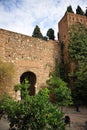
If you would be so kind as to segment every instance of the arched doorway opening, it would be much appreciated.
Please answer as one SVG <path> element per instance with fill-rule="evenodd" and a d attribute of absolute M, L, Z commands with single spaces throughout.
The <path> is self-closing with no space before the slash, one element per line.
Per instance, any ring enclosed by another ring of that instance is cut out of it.
<path fill-rule="evenodd" d="M 35 94 L 35 87 L 36 81 L 36 77 L 35 73 L 34 73 L 30 71 L 26 71 L 28 72 L 24 72 L 21 76 L 20 79 L 20 83 L 23 83 L 26 78 L 28 80 L 30 85 L 29 88 L 29 95 L 34 96 Z"/>

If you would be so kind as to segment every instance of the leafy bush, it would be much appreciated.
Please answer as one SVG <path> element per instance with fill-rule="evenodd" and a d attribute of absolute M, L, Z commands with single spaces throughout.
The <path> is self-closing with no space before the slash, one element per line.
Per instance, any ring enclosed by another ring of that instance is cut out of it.
<path fill-rule="evenodd" d="M 73 95 L 74 103 L 77 104 L 82 104 L 87 105 L 86 96 L 87 98 L 87 28 L 83 25 L 80 23 L 76 23 L 76 24 L 71 26 L 70 31 L 70 35 L 69 50 L 69 55 L 71 59 L 74 64 L 75 67 L 71 69 L 74 70 L 70 72 L 70 77 L 73 82 L 72 97 Z"/>
<path fill-rule="evenodd" d="M 59 106 L 66 106 L 72 104 L 71 90 L 68 88 L 66 83 L 61 79 L 55 75 L 51 75 L 50 79 L 47 81 L 48 87 L 50 91 L 51 96 L 52 96 L 51 100 L 53 103 L 58 105 Z"/>
<path fill-rule="evenodd" d="M 28 91 L 23 90 L 25 91 L 22 96 L 26 95 L 22 100 L 18 101 L 14 101 L 14 99 L 13 99 L 6 94 L 4 95 L 0 104 L 0 109 L 2 109 L 6 111 L 7 117 L 10 123 L 10 125 L 11 127 L 15 125 L 20 130 L 52 130 L 65 130 L 65 126 L 63 120 L 63 113 L 59 110 L 57 106 L 53 106 L 49 101 L 49 92 L 47 88 L 44 89 L 39 91 L 39 93 L 34 96 L 29 96 L 27 92 Z M 26 84 L 25 86 L 29 85 L 30 84 L 24 83 Z M 27 86 L 26 89 L 27 90 Z M 25 93 L 26 91 L 26 94 Z"/>

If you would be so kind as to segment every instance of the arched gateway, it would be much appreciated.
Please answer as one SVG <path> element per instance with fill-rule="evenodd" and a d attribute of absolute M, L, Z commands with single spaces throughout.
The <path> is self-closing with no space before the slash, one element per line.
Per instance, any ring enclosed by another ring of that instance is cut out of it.
<path fill-rule="evenodd" d="M 33 72 L 29 71 L 26 71 L 28 72 L 24 72 L 21 76 L 20 79 L 20 83 L 23 83 L 25 80 L 26 78 L 28 80 L 30 85 L 29 88 L 29 95 L 32 95 L 30 96 L 35 95 L 35 88 L 36 80 L 36 76 Z"/>
<path fill-rule="evenodd" d="M 40 88 L 41 87 L 46 86 L 46 81 L 49 77 L 49 73 L 52 72 L 55 66 L 55 59 L 60 59 L 59 56 L 59 46 L 58 41 L 55 40 L 55 41 L 52 40 L 46 41 L 36 38 L 35 38 L 17 33 L 16 33 L 9 31 L 1 29 L 0 30 L 0 60 L 1 58 L 4 62 L 8 62 L 13 64 L 15 71 L 13 75 L 12 80 L 13 80 L 12 87 L 7 86 L 5 87 L 8 87 L 8 90 L 5 91 L 7 92 L 14 97 L 16 97 L 12 95 L 16 95 L 14 93 L 14 88 L 13 90 L 14 85 L 19 84 L 20 82 L 22 83 L 26 77 L 28 79 L 31 85 L 30 88 L 30 95 L 35 95 L 33 94 L 37 93 Z M 37 90 L 35 90 L 36 88 L 37 85 Z M 2 94 L 1 90 L 0 93 L 1 94 Z"/>

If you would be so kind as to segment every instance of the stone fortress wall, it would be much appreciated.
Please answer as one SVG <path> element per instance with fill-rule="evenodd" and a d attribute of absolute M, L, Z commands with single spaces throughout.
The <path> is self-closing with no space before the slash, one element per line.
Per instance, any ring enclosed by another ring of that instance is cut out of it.
<path fill-rule="evenodd" d="M 35 38 L 28 36 L 17 33 L 2 29 L 0 29 L 0 59 L 1 59 L 5 62 L 9 62 L 13 63 L 13 64 L 15 68 L 15 76 L 13 73 L 13 86 L 18 83 L 20 83 L 20 78 L 24 73 L 29 72 L 33 74 L 36 78 L 35 86 L 37 90 L 41 87 L 44 87 L 46 85 L 46 81 L 49 77 L 50 72 L 54 69 L 55 65 L 55 58 L 60 59 L 59 52 L 59 48 L 58 41 L 54 41 L 52 40 L 46 41 L 36 38 Z M 12 93 L 11 91 L 10 93 Z"/>
<path fill-rule="evenodd" d="M 64 45 L 63 56 L 64 54 L 64 60 L 65 64 L 67 64 L 69 63 L 71 68 L 73 68 L 73 63 L 70 64 L 69 62 L 68 55 L 68 51 L 69 33 L 69 29 L 70 25 L 75 24 L 73 23 L 79 22 L 87 26 L 87 17 L 82 15 L 70 13 L 65 13 L 65 14 L 58 24 L 59 34 L 59 41 L 55 40 L 54 41 L 52 40 L 46 41 L 36 38 L 17 33 L 2 29 L 0 29 L 0 59 L 1 59 L 5 62 L 12 62 L 15 68 L 15 74 L 13 74 L 13 86 L 18 83 L 20 83 L 20 82 L 24 75 L 29 74 L 25 72 L 27 72 L 31 75 L 32 81 L 34 78 L 34 84 L 36 88 L 37 91 L 42 87 L 46 86 L 46 81 L 49 77 L 50 72 L 52 72 L 55 67 L 55 59 L 58 59 L 59 63 L 61 58 L 60 45 L 62 41 Z M 10 92 L 12 92 L 11 90 Z"/>

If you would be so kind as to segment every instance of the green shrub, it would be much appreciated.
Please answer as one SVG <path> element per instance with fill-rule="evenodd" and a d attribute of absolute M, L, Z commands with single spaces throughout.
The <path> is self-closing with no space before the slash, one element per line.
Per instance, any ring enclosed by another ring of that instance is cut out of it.
<path fill-rule="evenodd" d="M 22 100 L 18 101 L 14 101 L 12 98 L 5 94 L 2 99 L 0 106 L 0 110 L 1 109 L 5 110 L 9 121 L 11 126 L 12 126 L 16 125 L 19 130 L 29 130 L 27 129 L 34 130 L 65 130 L 65 127 L 63 119 L 63 113 L 59 110 L 57 106 L 54 106 L 50 103 L 49 98 L 49 92 L 47 88 L 44 89 L 39 91 L 39 93 L 34 96 L 29 96 L 27 92 L 27 91 L 23 90 L 27 93 L 25 94 L 24 92 L 25 97 Z M 25 84 L 29 86 L 29 84 L 25 83 Z M 27 87 L 26 88 L 27 90 Z"/>

